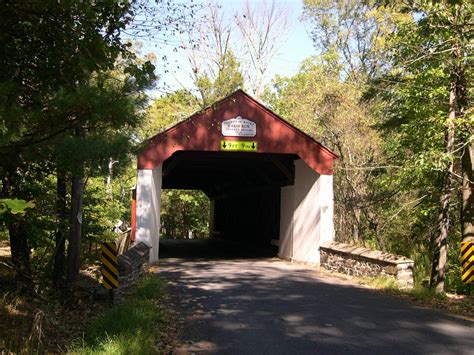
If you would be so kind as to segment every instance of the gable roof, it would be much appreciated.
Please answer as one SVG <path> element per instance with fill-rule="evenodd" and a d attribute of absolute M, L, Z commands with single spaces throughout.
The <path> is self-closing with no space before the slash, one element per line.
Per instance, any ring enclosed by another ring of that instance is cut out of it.
<path fill-rule="evenodd" d="M 221 141 L 247 141 L 256 143 L 256 153 L 279 153 L 296 154 L 318 173 L 329 175 L 333 173 L 333 160 L 339 158 L 333 152 L 289 123 L 241 90 L 239 90 L 201 111 L 197 112 L 185 120 L 149 139 L 144 150 L 138 157 L 138 169 L 153 169 L 164 161 L 177 151 L 221 151 Z M 222 122 L 239 116 L 256 123 L 256 135 L 252 137 L 231 137 L 223 135 L 221 130 Z"/>

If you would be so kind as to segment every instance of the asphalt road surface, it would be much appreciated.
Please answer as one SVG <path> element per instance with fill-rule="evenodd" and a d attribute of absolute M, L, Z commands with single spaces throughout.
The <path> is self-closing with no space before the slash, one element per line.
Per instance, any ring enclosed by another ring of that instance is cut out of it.
<path fill-rule="evenodd" d="M 196 242 L 194 250 L 200 250 L 204 255 L 194 255 L 194 259 L 171 257 L 160 259 L 159 276 L 167 279 L 170 284 L 170 291 L 180 315 L 184 319 L 180 333 L 177 354 L 206 353 L 233 354 L 474 354 L 474 322 L 429 309 L 418 307 L 408 302 L 371 290 L 360 287 L 348 281 L 322 275 L 317 271 L 273 258 L 243 258 L 239 254 L 235 259 L 228 253 L 221 257 L 215 251 L 210 253 L 211 258 L 198 258 L 205 255 L 203 245 Z"/>

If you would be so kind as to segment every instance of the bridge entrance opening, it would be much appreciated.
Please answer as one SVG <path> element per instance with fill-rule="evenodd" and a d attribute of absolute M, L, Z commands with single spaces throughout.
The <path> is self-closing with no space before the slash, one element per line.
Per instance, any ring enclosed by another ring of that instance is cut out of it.
<path fill-rule="evenodd" d="M 278 253 L 278 247 L 280 231 L 281 187 L 294 185 L 295 172 L 294 161 L 299 159 L 297 155 L 289 154 L 230 152 L 179 151 L 163 162 L 162 177 L 162 189 L 202 190 L 210 200 L 209 219 L 209 235 L 214 241 L 171 241 L 163 240 L 160 244 L 160 256 L 189 255 L 193 257 L 208 256 L 233 256 L 240 257 L 261 255 L 274 256 Z"/>
<path fill-rule="evenodd" d="M 210 198 L 209 229 L 211 240 L 229 246 L 240 253 L 244 250 L 267 250 L 272 246 L 281 258 L 319 264 L 319 244 L 323 241 L 333 239 L 333 201 L 332 182 L 333 162 L 337 157 L 334 153 L 288 123 L 242 91 L 238 91 L 164 132 L 151 138 L 138 158 L 138 170 L 136 194 L 136 214 L 133 233 L 137 242 L 143 242 L 151 247 L 150 261 L 155 262 L 159 258 L 161 189 L 187 189 L 203 191 Z M 166 252 L 166 241 L 162 246 Z"/>

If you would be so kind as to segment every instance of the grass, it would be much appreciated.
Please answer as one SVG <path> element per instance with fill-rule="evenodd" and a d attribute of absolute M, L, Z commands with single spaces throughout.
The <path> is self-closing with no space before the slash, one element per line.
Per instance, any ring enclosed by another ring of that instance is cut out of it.
<path fill-rule="evenodd" d="M 417 299 L 423 300 L 424 299 L 435 299 L 441 301 L 443 301 L 447 299 L 447 297 L 445 293 L 436 292 L 434 289 L 424 287 L 420 286 L 416 286 L 408 292 L 411 296 Z"/>
<path fill-rule="evenodd" d="M 396 280 L 392 277 L 385 276 L 381 275 L 373 277 L 358 277 L 359 282 L 365 285 L 378 289 L 396 290 L 398 287 Z"/>
<path fill-rule="evenodd" d="M 103 312 L 86 327 L 83 338 L 75 342 L 70 352 L 77 354 L 146 354 L 155 353 L 159 350 L 154 346 L 158 341 L 159 328 L 165 324 L 168 317 L 167 312 L 158 304 L 164 294 L 164 282 L 156 277 L 146 277 L 138 282 L 134 291 L 119 304 Z"/>
<path fill-rule="evenodd" d="M 392 277 L 381 275 L 373 277 L 356 277 L 359 283 L 376 289 L 390 291 L 393 293 L 401 294 L 410 296 L 417 300 L 435 300 L 442 301 L 447 299 L 446 293 L 439 293 L 432 289 L 421 286 L 418 285 L 411 289 L 400 289 L 397 284 L 396 280 Z"/>
<path fill-rule="evenodd" d="M 392 277 L 391 277 L 381 275 L 373 277 L 358 277 L 358 281 L 362 284 L 369 286 L 376 289 L 391 291 L 393 293 L 408 295 L 417 300 L 434 300 L 443 301 L 447 299 L 446 293 L 439 293 L 432 289 L 421 286 L 416 286 L 411 289 L 400 289 L 397 284 L 396 280 Z"/>

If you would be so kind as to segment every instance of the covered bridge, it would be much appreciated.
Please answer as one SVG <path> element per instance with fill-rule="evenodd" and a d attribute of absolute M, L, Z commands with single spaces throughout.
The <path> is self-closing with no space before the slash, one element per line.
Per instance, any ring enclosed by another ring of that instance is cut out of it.
<path fill-rule="evenodd" d="M 210 231 L 211 236 L 229 240 L 236 240 L 251 245 L 278 245 L 280 258 L 311 263 L 319 263 L 319 246 L 321 242 L 333 239 L 333 164 L 337 156 L 328 149 L 290 124 L 245 93 L 240 90 L 148 140 L 146 147 L 138 157 L 138 167 L 134 229 L 135 240 L 150 245 L 150 262 L 157 262 L 159 254 L 161 189 L 191 189 L 202 190 L 211 200 Z"/>

